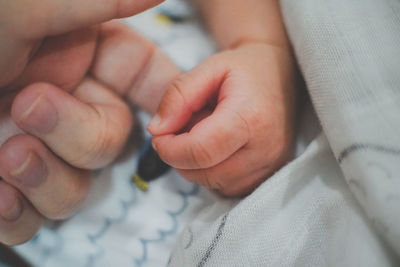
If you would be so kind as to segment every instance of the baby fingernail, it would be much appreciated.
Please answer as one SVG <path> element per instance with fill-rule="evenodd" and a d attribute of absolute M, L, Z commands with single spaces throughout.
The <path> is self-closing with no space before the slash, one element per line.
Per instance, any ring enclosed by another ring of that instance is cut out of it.
<path fill-rule="evenodd" d="M 157 151 L 157 147 L 154 141 L 152 141 L 152 146 L 155 151 Z"/>
<path fill-rule="evenodd" d="M 155 128 L 159 126 L 161 122 L 161 118 L 157 113 L 152 119 L 149 124 L 148 127 L 150 129 Z"/>
<path fill-rule="evenodd" d="M 56 124 L 58 119 L 58 115 L 55 108 L 53 104 L 43 96 L 39 96 L 23 113 L 20 118 L 21 123 L 23 124 L 23 128 L 33 132 L 41 134 L 45 134 L 49 132 L 54 128 Z"/>
<path fill-rule="evenodd" d="M 16 168 L 10 172 L 10 176 L 18 181 L 19 183 L 28 187 L 34 187 L 39 185 L 43 183 L 46 177 L 46 167 L 43 161 L 37 154 L 33 152 L 29 152 L 25 160 Z"/>
<path fill-rule="evenodd" d="M 4 220 L 9 221 L 13 221 L 17 220 L 20 216 L 22 212 L 22 203 L 21 199 L 17 196 L 15 192 L 13 192 L 9 189 L 3 185 L 1 186 L 0 187 L 0 215 Z"/>

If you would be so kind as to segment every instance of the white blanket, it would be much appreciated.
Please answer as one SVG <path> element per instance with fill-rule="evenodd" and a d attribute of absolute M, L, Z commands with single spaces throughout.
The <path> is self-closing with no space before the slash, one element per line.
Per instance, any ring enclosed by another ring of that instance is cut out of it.
<path fill-rule="evenodd" d="M 298 1 L 284 0 L 282 3 L 287 25 L 315 107 L 336 158 L 353 193 L 366 213 L 371 222 L 396 251 L 400 254 L 400 45 L 400 0 L 352 0 Z"/>

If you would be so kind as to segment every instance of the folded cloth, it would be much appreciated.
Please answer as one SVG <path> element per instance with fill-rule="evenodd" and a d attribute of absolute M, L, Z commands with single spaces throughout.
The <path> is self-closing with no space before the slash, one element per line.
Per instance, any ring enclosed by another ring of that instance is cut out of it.
<path fill-rule="evenodd" d="M 252 194 L 240 202 L 220 201 L 206 209 L 185 229 L 170 259 L 170 266 L 313 266 L 394 266 L 394 258 L 387 250 L 373 229 L 348 187 L 326 139 L 322 133 L 307 149 L 302 155 L 264 183 Z"/>

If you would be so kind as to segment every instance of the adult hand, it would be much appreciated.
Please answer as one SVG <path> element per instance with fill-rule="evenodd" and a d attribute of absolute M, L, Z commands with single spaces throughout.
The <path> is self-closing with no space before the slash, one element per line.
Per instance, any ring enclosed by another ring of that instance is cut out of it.
<path fill-rule="evenodd" d="M 150 43 L 120 24 L 113 22 L 95 26 L 88 26 L 116 17 L 131 15 L 161 1 L 106 1 L 84 3 L 80 1 L 47 1 L 37 4 L 47 12 L 37 13 L 40 8 L 24 1 L 1 2 L 0 17 L 4 26 L 0 31 L 0 70 L 0 166 L 0 175 L 3 179 L 0 183 L 0 242 L 10 245 L 21 243 L 31 238 L 40 226 L 43 217 L 55 219 L 65 218 L 74 213 L 86 196 L 90 182 L 88 171 L 82 170 L 101 167 L 113 160 L 122 148 L 133 124 L 130 109 L 120 97 L 125 95 L 151 111 L 157 104 L 141 102 L 140 97 L 150 93 L 139 89 L 160 88 L 164 82 L 179 71 L 173 67 L 158 79 L 141 78 L 145 65 L 150 78 L 155 68 L 169 66 L 170 62 Z M 6 12 L 20 14 L 20 20 L 13 20 Z M 88 27 L 63 34 L 60 33 L 86 26 Z M 31 24 L 30 32 L 23 28 Z"/>

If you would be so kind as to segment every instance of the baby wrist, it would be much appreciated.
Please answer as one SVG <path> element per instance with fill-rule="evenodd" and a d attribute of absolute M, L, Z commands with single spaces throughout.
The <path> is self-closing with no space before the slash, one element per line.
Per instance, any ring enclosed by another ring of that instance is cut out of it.
<path fill-rule="evenodd" d="M 251 44 L 264 44 L 285 49 L 288 48 L 289 50 L 289 43 L 286 41 L 278 41 L 260 38 L 248 37 L 240 37 L 234 41 L 225 48 L 227 50 L 234 50 L 240 47 Z"/>

